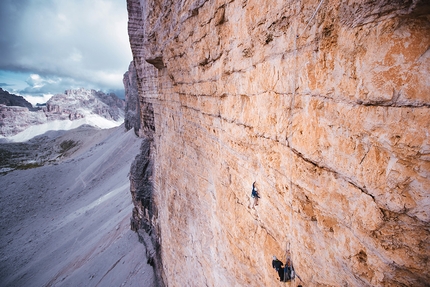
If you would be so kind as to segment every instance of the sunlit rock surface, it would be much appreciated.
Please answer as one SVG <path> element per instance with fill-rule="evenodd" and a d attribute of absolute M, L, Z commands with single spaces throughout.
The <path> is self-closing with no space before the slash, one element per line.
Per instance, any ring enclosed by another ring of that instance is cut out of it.
<path fill-rule="evenodd" d="M 141 113 L 140 135 L 151 139 L 151 147 L 144 150 L 151 163 L 148 189 L 150 196 L 143 201 L 134 196 L 136 209 L 133 214 L 136 229 L 149 229 L 159 250 L 155 259 L 162 268 L 158 271 L 166 286 L 282 286 L 270 263 L 274 254 L 285 263 L 286 247 L 290 246 L 295 269 L 303 282 L 297 278 L 292 286 L 302 283 L 306 286 L 425 286 L 429 283 L 430 223 L 430 80 L 430 36 L 429 7 L 426 1 L 329 1 L 279 1 L 162 1 L 128 0 L 130 41 L 136 70 Z M 250 209 L 250 191 L 255 180 L 261 197 L 256 209 Z"/>

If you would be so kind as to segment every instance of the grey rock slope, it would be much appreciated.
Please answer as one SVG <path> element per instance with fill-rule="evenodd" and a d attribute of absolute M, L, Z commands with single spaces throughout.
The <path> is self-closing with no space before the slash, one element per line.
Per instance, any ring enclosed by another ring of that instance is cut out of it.
<path fill-rule="evenodd" d="M 40 167 L 13 171 L 0 176 L 0 265 L 0 286 L 154 286 L 154 278 L 152 267 L 146 263 L 144 245 L 138 243 L 138 236 L 130 230 L 130 215 L 132 208 L 129 190 L 130 186 L 128 175 L 131 163 L 139 150 L 142 141 L 134 135 L 133 131 L 125 132 L 124 125 L 113 129 L 96 131 L 83 128 L 70 131 L 61 135 L 59 141 L 70 140 L 82 143 L 77 150 L 63 157 L 62 161 Z"/>

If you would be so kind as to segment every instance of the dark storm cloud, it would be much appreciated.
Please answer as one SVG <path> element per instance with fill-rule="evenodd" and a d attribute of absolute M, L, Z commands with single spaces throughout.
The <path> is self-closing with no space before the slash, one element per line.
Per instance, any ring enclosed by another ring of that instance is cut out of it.
<path fill-rule="evenodd" d="M 122 89 L 122 75 L 127 70 L 131 57 L 130 47 L 128 42 L 126 0 L 79 0 L 69 1 L 47 0 L 0 0 L 0 70 L 14 72 L 28 73 L 27 86 L 21 90 L 30 93 L 62 92 L 66 89 L 77 87 L 111 90 L 116 89 Z M 4 84 L 10 84 L 3 79 Z"/>

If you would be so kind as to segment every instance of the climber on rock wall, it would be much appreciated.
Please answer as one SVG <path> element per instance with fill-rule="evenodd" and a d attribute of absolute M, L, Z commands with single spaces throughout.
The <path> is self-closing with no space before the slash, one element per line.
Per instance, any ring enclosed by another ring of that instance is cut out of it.
<path fill-rule="evenodd" d="M 284 272 L 284 268 L 282 268 L 278 270 L 278 273 L 279 279 L 281 282 L 285 282 L 284 279 L 284 274 L 285 276 Z"/>
<path fill-rule="evenodd" d="M 252 206 L 250 207 L 255 208 L 253 207 L 258 206 L 258 198 L 260 198 L 260 197 L 258 193 L 257 188 L 255 186 L 255 181 L 252 186 L 252 190 L 251 197 L 253 198 L 252 202 Z"/>
<path fill-rule="evenodd" d="M 274 256 L 273 255 L 272 266 L 276 271 L 280 271 L 278 270 L 282 269 L 283 263 L 279 260 L 278 260 L 276 256 Z"/>
<path fill-rule="evenodd" d="M 273 256 L 272 265 L 273 268 L 277 271 L 279 276 L 279 280 L 282 282 L 287 282 L 295 278 L 294 268 L 293 267 L 289 258 L 287 260 L 285 267 L 283 267 L 283 263 L 279 260 L 278 260 L 276 256 Z"/>
<path fill-rule="evenodd" d="M 284 276 L 285 282 L 291 280 L 295 278 L 295 272 L 293 267 L 291 263 L 291 261 L 288 257 L 286 264 L 284 268 Z"/>

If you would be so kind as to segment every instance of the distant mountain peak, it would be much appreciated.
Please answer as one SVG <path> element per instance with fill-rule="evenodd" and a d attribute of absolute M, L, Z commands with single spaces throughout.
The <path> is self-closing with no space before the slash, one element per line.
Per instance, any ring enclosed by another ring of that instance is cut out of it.
<path fill-rule="evenodd" d="M 67 117 L 71 120 L 85 117 L 85 114 L 97 114 L 109 120 L 117 121 L 124 118 L 125 101 L 120 99 L 114 94 L 106 94 L 100 91 L 90 90 L 82 88 L 78 89 L 72 89 L 66 90 L 64 94 L 56 94 L 46 103 L 46 107 L 43 108 L 48 115 L 58 119 L 58 117 L 62 118 Z"/>
<path fill-rule="evenodd" d="M 17 101 L 10 101 L 8 106 L 0 102 L 0 137 L 5 137 L 10 138 L 32 127 L 30 135 L 37 134 L 38 126 L 41 133 L 47 130 L 52 126 L 52 130 L 64 129 L 81 124 L 87 124 L 103 128 L 117 126 L 123 123 L 124 117 L 125 101 L 120 99 L 114 93 L 106 94 L 100 91 L 90 90 L 81 88 L 67 90 L 62 94 L 55 94 L 44 106 L 37 108 L 33 108 L 31 104 L 21 97 L 9 94 L 2 98 L 8 99 L 9 98 L 15 99 L 22 98 L 29 105 L 12 105 Z M 65 121 L 63 125 L 59 124 L 61 121 Z"/>
<path fill-rule="evenodd" d="M 25 107 L 29 109 L 33 109 L 32 104 L 30 103 L 21 96 L 9 93 L 9 92 L 0 88 L 0 104 L 7 106 L 14 106 Z"/>

